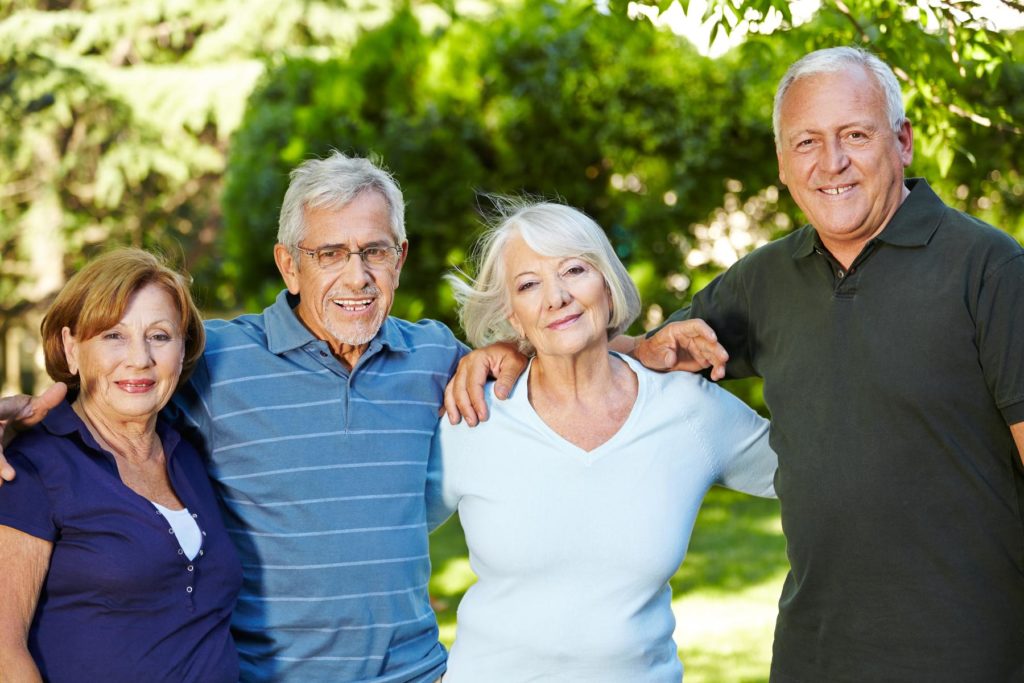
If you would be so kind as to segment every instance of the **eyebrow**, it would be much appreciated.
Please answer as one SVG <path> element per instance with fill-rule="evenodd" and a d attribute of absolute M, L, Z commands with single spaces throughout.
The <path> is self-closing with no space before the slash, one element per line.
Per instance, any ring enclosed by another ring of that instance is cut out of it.
<path fill-rule="evenodd" d="M 396 246 L 385 240 L 376 240 L 362 244 L 357 243 L 356 250 L 359 250 L 372 247 L 381 247 Z M 316 251 L 331 249 L 339 249 L 343 248 L 347 250 L 351 248 L 347 244 L 339 243 L 331 243 L 315 247 L 311 250 Z"/>

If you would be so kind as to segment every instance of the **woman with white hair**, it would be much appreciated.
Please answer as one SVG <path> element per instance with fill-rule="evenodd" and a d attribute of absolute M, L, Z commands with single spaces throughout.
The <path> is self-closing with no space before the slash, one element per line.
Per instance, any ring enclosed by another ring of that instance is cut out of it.
<path fill-rule="evenodd" d="M 578 210 L 551 202 L 515 206 L 481 239 L 476 279 L 469 284 L 451 275 L 466 336 L 477 347 L 497 341 L 514 341 L 533 358 L 507 400 L 490 402 L 491 419 L 474 428 L 442 422 L 436 438 L 427 493 L 431 523 L 436 526 L 457 508 L 466 535 L 472 568 L 479 578 L 459 604 L 457 638 L 451 652 L 445 683 L 555 680 L 581 683 L 678 682 L 683 674 L 673 636 L 670 579 L 684 557 L 699 504 L 709 487 L 716 483 L 760 496 L 772 496 L 776 458 L 768 444 L 768 423 L 733 396 L 699 376 L 686 373 L 657 374 L 610 350 L 609 341 L 633 323 L 640 309 L 639 293 L 599 226 Z"/>

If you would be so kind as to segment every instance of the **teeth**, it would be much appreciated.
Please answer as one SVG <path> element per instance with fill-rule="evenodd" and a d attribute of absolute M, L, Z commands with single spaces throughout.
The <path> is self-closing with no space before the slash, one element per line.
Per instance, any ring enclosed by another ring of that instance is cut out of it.
<path fill-rule="evenodd" d="M 850 190 L 852 186 L 845 186 L 838 188 L 826 188 L 822 190 L 827 194 L 834 195 L 838 195 L 846 192 Z"/>
<path fill-rule="evenodd" d="M 334 300 L 333 303 L 349 311 L 355 311 L 367 307 L 372 303 L 372 299 L 365 299 L 367 300 L 356 301 L 338 300 Z"/>

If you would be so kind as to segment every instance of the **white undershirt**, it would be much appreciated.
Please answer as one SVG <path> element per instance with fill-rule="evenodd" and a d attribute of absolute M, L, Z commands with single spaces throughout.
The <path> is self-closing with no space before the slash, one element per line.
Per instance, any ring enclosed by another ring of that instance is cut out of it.
<path fill-rule="evenodd" d="M 198 554 L 201 546 L 202 536 L 198 524 L 187 508 L 180 510 L 172 510 L 154 502 L 154 506 L 168 521 L 181 548 L 187 558 L 192 561 Z"/>

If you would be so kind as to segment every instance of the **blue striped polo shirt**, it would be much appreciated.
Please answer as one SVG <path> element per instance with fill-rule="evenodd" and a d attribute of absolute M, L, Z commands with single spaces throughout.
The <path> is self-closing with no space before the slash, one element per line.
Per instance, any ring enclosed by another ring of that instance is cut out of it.
<path fill-rule="evenodd" d="M 427 461 L 446 382 L 466 349 L 442 323 L 427 320 L 413 323 L 389 317 L 351 372 L 333 356 L 327 343 L 313 336 L 292 313 L 298 299 L 283 291 L 262 314 L 206 322 L 207 348 L 193 376 L 174 398 L 180 416 L 204 443 L 209 472 L 221 501 L 226 525 L 242 557 L 244 580 L 233 621 L 243 681 L 433 682 L 444 669 L 446 657 L 428 599 L 430 568 L 424 498 Z"/>

